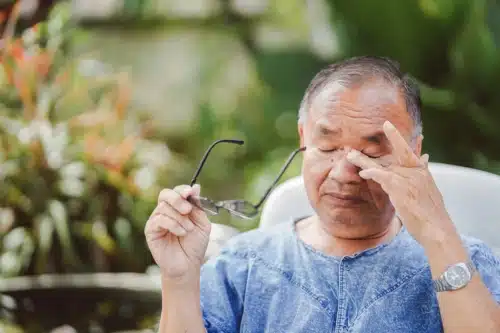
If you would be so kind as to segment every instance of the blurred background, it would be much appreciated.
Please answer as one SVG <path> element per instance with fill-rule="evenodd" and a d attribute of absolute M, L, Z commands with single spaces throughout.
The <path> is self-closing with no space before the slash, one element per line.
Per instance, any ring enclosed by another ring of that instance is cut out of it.
<path fill-rule="evenodd" d="M 424 151 L 430 154 L 431 161 L 466 166 L 500 174 L 500 48 L 500 4 L 493 0 L 306 0 L 24 0 L 18 1 L 0 0 L 1 53 L 0 80 L 0 260 L 0 332 L 111 332 L 154 329 L 160 307 L 159 288 L 142 231 L 161 189 L 189 182 L 205 149 L 216 139 L 233 138 L 246 140 L 244 146 L 220 145 L 213 152 L 199 178 L 203 195 L 216 199 L 243 198 L 256 201 L 274 178 L 289 153 L 297 147 L 297 111 L 303 93 L 315 73 L 328 64 L 355 55 L 380 55 L 394 57 L 421 85 L 423 101 Z M 212 221 L 244 231 L 257 227 L 259 220 L 243 221 L 222 214 Z M 283 176 L 283 180 L 300 173 L 300 157 Z"/>

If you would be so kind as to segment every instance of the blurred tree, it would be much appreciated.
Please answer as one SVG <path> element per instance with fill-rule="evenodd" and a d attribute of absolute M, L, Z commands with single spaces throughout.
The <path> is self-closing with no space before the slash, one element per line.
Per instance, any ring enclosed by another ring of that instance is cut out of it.
<path fill-rule="evenodd" d="M 356 6 L 345 0 L 331 0 L 332 23 L 339 36 L 343 57 L 365 54 L 389 56 L 400 61 L 404 70 L 408 71 L 421 82 L 423 94 L 423 110 L 425 138 L 425 149 L 430 152 L 431 160 L 479 168 L 500 173 L 500 110 L 500 96 L 496 91 L 496 83 L 500 78 L 500 52 L 498 43 L 500 15 L 496 1 L 482 0 L 466 1 L 432 0 L 403 2 L 394 0 L 385 2 L 359 1 Z"/>
<path fill-rule="evenodd" d="M 167 130 L 158 138 L 164 140 L 182 163 L 169 174 L 166 183 L 171 186 L 188 181 L 204 149 L 214 140 L 223 137 L 245 138 L 246 144 L 242 147 L 216 149 L 200 179 L 204 193 L 215 198 L 242 197 L 257 198 L 265 181 L 278 171 L 280 163 L 297 144 L 296 119 L 298 106 L 303 93 L 314 74 L 326 64 L 351 56 L 369 54 L 393 57 L 420 82 L 424 104 L 425 150 L 431 154 L 432 161 L 469 166 L 500 173 L 499 96 L 494 92 L 499 74 L 500 6 L 494 0 L 423 0 L 378 2 L 361 0 L 354 5 L 348 0 L 309 0 L 215 1 L 199 2 L 201 8 L 196 12 L 194 3 L 179 2 L 180 10 L 168 1 L 126 1 L 124 8 L 128 14 L 84 19 L 80 25 L 100 38 L 99 44 L 111 62 L 131 65 L 138 93 L 142 92 L 142 107 L 158 108 L 154 114 L 160 129 L 163 124 Z M 330 42 L 329 52 L 319 51 L 313 41 Z M 321 24 L 319 36 L 314 31 L 323 17 L 330 18 Z M 294 167 L 288 175 L 298 174 L 299 169 Z M 236 81 L 227 72 L 241 79 Z M 180 126 L 180 118 L 187 121 Z M 217 222 L 228 222 L 223 218 Z"/>
<path fill-rule="evenodd" d="M 20 15 L 16 21 L 15 28 L 18 32 L 22 31 L 42 21 L 46 20 L 52 8 L 58 0 L 33 0 L 31 1 L 35 6 L 35 11 L 26 15 Z M 3 35 L 9 19 L 12 15 L 17 16 L 16 11 L 20 11 L 22 7 L 22 1 L 14 0 L 5 0 L 0 5 L 0 35 Z"/>
<path fill-rule="evenodd" d="M 0 164 L 2 185 L 0 191 L 0 274 L 4 276 L 27 274 L 108 271 L 132 271 L 143 272 L 152 262 L 143 235 L 143 226 L 155 205 L 160 185 L 156 180 L 158 174 L 165 174 L 168 157 L 163 143 L 149 140 L 150 124 L 127 113 L 130 96 L 130 87 L 126 76 L 109 72 L 96 61 L 67 55 L 74 41 L 74 32 L 67 6 L 61 4 L 52 11 L 48 20 L 24 31 L 21 37 L 6 36 L 2 57 L 0 83 Z"/>

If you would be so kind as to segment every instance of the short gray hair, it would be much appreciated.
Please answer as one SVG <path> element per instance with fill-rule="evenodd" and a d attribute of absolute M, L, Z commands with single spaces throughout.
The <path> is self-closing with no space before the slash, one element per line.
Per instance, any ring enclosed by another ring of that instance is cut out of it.
<path fill-rule="evenodd" d="M 399 88 L 404 96 L 406 104 L 406 108 L 414 123 L 414 138 L 422 133 L 421 104 L 420 89 L 414 80 L 408 74 L 401 72 L 399 63 L 391 59 L 385 57 L 367 56 L 362 57 L 355 57 L 336 63 L 330 65 L 319 72 L 312 80 L 306 91 L 300 106 L 299 113 L 299 122 L 302 122 L 309 110 L 311 104 L 315 97 L 329 85 L 335 82 L 346 88 L 354 86 L 361 83 L 366 80 L 375 79 L 381 79 Z"/>

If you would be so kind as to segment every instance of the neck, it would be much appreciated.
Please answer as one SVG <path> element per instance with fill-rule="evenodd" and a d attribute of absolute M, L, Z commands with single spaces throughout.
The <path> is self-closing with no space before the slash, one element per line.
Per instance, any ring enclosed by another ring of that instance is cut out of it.
<path fill-rule="evenodd" d="M 385 228 L 374 233 L 369 233 L 363 237 L 349 238 L 336 235 L 325 228 L 317 216 L 313 216 L 297 223 L 296 229 L 298 237 L 303 241 L 311 246 L 315 249 L 324 253 L 327 255 L 340 257 L 347 256 L 369 249 L 390 241 L 397 235 L 401 228 L 401 221 L 395 216 Z"/>

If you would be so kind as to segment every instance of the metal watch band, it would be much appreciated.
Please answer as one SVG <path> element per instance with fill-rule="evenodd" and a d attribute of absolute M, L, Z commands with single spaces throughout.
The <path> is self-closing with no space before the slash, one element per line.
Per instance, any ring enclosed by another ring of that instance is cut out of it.
<path fill-rule="evenodd" d="M 443 274 L 437 279 L 432 281 L 434 289 L 436 292 L 440 292 L 453 290 L 452 288 L 446 281 Z M 475 272 L 477 271 L 475 266 L 473 262 L 470 260 L 465 263 L 465 264 L 469 271 L 472 277 Z"/>
<path fill-rule="evenodd" d="M 474 264 L 470 259 L 466 264 L 466 265 L 469 270 L 472 276 L 476 271 L 476 268 Z"/>
<path fill-rule="evenodd" d="M 450 287 L 442 277 L 439 278 L 433 281 L 433 286 L 435 291 L 438 292 L 442 292 L 448 290 L 449 288 Z"/>

